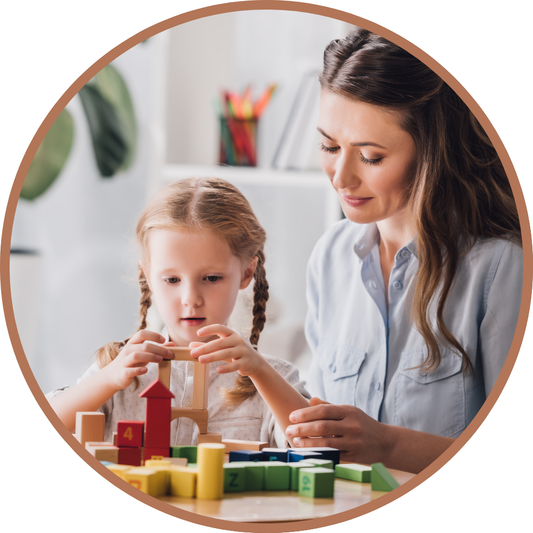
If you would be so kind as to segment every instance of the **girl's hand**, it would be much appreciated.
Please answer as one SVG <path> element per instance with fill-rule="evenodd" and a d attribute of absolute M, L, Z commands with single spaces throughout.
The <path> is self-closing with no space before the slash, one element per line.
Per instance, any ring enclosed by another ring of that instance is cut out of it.
<path fill-rule="evenodd" d="M 112 384 L 119 390 L 126 388 L 132 383 L 134 377 L 144 375 L 147 371 L 147 364 L 151 362 L 155 363 L 159 363 L 165 358 L 172 358 L 172 353 L 163 346 L 161 344 L 165 343 L 165 338 L 159 334 L 148 330 L 141 330 L 135 333 L 113 361 L 108 365 L 102 369 L 106 371 Z M 152 344 L 152 342 L 159 343 L 159 344 Z M 174 343 L 166 343 L 170 345 Z"/>
<path fill-rule="evenodd" d="M 200 363 L 209 363 L 219 361 L 223 361 L 228 364 L 217 367 L 217 373 L 224 373 L 237 372 L 241 375 L 246 376 L 253 376 L 261 370 L 266 362 L 260 354 L 246 341 L 236 332 L 229 327 L 215 324 L 207 326 L 198 330 L 197 335 L 200 337 L 217 335 L 219 338 L 206 343 L 190 343 L 192 357 L 197 357 Z"/>
<path fill-rule="evenodd" d="M 313 397 L 310 401 L 310 407 L 293 411 L 288 418 L 292 424 L 286 428 L 286 435 L 292 438 L 295 447 L 332 447 L 340 450 L 342 460 L 367 464 L 382 462 L 384 457 L 388 455 L 392 445 L 389 437 L 388 426 L 378 422 L 358 408 L 348 405 L 333 405 Z"/>

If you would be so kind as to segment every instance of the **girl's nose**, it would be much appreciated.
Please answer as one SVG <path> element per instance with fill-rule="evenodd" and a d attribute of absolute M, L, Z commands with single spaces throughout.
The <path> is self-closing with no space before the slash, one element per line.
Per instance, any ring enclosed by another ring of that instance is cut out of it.
<path fill-rule="evenodd" d="M 187 286 L 183 287 L 182 300 L 182 304 L 189 307 L 198 307 L 202 303 L 202 299 L 200 291 L 196 287 L 192 285 Z"/>
<path fill-rule="evenodd" d="M 334 172 L 332 179 L 332 184 L 338 189 L 343 189 L 352 187 L 356 187 L 360 183 L 360 179 L 358 178 L 356 169 L 357 167 L 356 163 L 345 153 L 339 155 L 335 163 Z"/>

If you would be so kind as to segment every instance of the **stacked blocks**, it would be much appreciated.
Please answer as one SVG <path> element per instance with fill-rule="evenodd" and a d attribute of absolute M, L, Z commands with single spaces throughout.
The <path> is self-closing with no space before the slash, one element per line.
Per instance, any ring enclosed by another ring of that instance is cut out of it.
<path fill-rule="evenodd" d="M 119 421 L 117 424 L 117 432 L 118 462 L 120 464 L 138 466 L 142 466 L 143 455 L 142 450 L 144 443 L 144 421 Z"/>

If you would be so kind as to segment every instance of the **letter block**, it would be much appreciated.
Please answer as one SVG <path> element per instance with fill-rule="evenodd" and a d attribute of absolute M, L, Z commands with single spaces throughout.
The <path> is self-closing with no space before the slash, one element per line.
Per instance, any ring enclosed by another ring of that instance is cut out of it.
<path fill-rule="evenodd" d="M 303 468 L 313 468 L 316 466 L 311 463 L 306 461 L 298 461 L 300 462 L 287 463 L 290 469 L 290 490 L 298 491 L 299 479 L 299 470 Z"/>
<path fill-rule="evenodd" d="M 235 492 L 243 492 L 246 488 L 246 471 L 245 466 L 239 463 L 223 463 L 224 473 L 224 493 Z"/>
<path fill-rule="evenodd" d="M 143 446 L 144 426 L 144 421 L 117 421 L 117 446 L 122 447 L 132 447 L 139 448 Z"/>
<path fill-rule="evenodd" d="M 316 467 L 312 468 L 303 468 L 299 470 L 299 486 L 298 491 L 300 496 L 307 496 L 315 498 L 333 498 L 334 494 L 334 488 L 335 474 L 333 470 L 320 467 Z"/>
<path fill-rule="evenodd" d="M 290 468 L 288 463 L 277 461 L 264 462 L 264 469 L 265 473 L 264 480 L 264 490 L 289 490 L 290 486 Z"/>

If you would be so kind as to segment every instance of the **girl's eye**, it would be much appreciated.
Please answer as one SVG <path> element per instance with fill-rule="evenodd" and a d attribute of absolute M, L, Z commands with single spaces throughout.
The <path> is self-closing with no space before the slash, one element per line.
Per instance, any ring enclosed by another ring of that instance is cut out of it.
<path fill-rule="evenodd" d="M 377 165 L 381 162 L 383 158 L 369 159 L 365 158 L 361 153 L 361 157 L 360 158 L 363 163 L 373 165 Z"/>
<path fill-rule="evenodd" d="M 223 278 L 220 276 L 213 275 L 209 276 L 206 276 L 206 280 L 211 283 L 214 283 L 218 281 Z"/>
<path fill-rule="evenodd" d="M 327 153 L 335 153 L 337 150 L 338 152 L 338 147 L 329 147 L 327 146 L 322 143 L 320 143 L 319 147 L 321 148 L 319 149 Z"/>
<path fill-rule="evenodd" d="M 174 284 L 179 282 L 179 279 L 175 277 L 168 277 L 170 278 L 165 278 L 165 280 L 164 281 L 169 284 Z"/>

